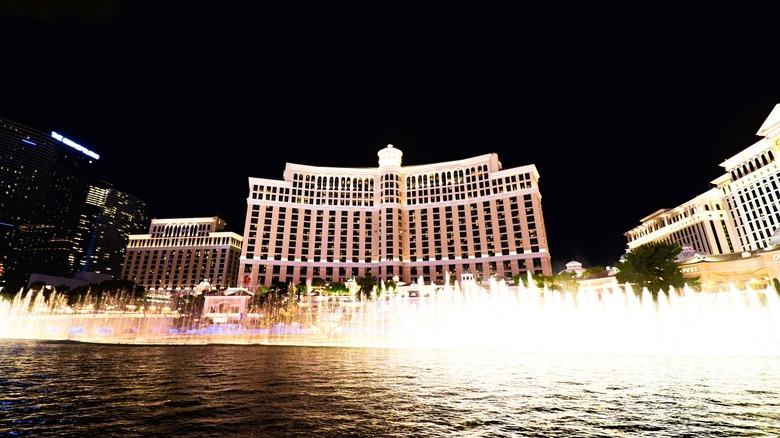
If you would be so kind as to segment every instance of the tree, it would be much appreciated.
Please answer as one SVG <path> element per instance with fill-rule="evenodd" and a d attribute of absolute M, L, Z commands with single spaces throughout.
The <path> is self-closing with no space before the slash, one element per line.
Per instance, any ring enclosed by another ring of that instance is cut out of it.
<path fill-rule="evenodd" d="M 330 292 L 337 293 L 348 292 L 348 289 L 344 282 L 336 282 L 329 285 L 326 290 Z"/>
<path fill-rule="evenodd" d="M 577 280 L 577 276 L 575 273 L 563 271 L 553 277 L 554 285 L 558 287 L 554 288 L 562 292 L 577 292 L 578 290 L 579 284 Z"/>
<path fill-rule="evenodd" d="M 278 296 L 282 296 L 286 294 L 287 294 L 289 286 L 286 282 L 280 281 L 278 281 L 271 284 L 270 288 L 271 292 Z"/>
<path fill-rule="evenodd" d="M 377 279 L 373 275 L 369 274 L 363 277 L 356 279 L 356 282 L 358 286 L 357 298 L 361 300 L 365 297 L 365 299 L 372 299 L 372 295 L 373 289 L 377 283 Z"/>
<path fill-rule="evenodd" d="M 12 300 L 20 291 L 26 290 L 26 286 L 27 282 L 18 278 L 13 280 L 6 280 L 5 284 L 0 284 L 1 289 L 0 292 L 0 298 L 4 298 L 8 300 Z"/>
<path fill-rule="evenodd" d="M 301 283 L 295 287 L 298 299 L 300 299 L 302 295 L 304 295 L 308 294 L 309 290 L 309 286 L 305 283 Z"/>
<path fill-rule="evenodd" d="M 581 278 L 586 278 L 592 275 L 605 271 L 607 269 L 603 266 L 598 265 L 588 268 L 582 273 Z"/>
<path fill-rule="evenodd" d="M 675 258 L 680 254 L 681 248 L 679 244 L 671 244 L 659 242 L 641 246 L 626 255 L 624 260 L 616 264 L 619 271 L 616 276 L 618 283 L 629 283 L 638 289 L 646 287 L 655 296 L 660 290 L 667 290 L 671 287 L 680 288 L 686 284 Z"/>
<path fill-rule="evenodd" d="M 532 274 L 532 278 L 535 286 L 540 288 L 547 284 L 552 284 L 552 277 L 548 277 L 542 274 Z M 512 281 L 517 285 L 521 284 L 526 287 L 530 286 L 528 285 L 528 273 L 524 272 L 519 274 L 512 276 Z"/>
<path fill-rule="evenodd" d="M 684 278 L 685 284 L 685 285 L 694 290 L 698 292 L 700 292 L 702 288 L 702 284 L 700 280 L 700 277 L 696 276 L 698 277 Z"/>

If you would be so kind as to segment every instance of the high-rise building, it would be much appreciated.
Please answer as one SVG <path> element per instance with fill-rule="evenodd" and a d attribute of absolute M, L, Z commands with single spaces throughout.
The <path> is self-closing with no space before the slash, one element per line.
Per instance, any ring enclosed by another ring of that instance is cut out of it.
<path fill-rule="evenodd" d="M 762 139 L 720 164 L 727 173 L 712 181 L 712 189 L 674 209 L 662 210 L 642 219 L 639 226 L 625 233 L 629 250 L 645 244 L 656 242 L 678 243 L 682 245 L 691 245 L 696 252 L 714 255 L 763 249 L 770 246 L 770 237 L 780 229 L 780 168 L 776 159 L 780 153 L 780 103 L 774 108 L 757 133 Z"/>
<path fill-rule="evenodd" d="M 234 285 L 237 277 L 243 237 L 235 233 L 224 230 L 226 223 L 218 217 L 201 218 L 152 219 L 148 234 L 130 235 L 122 272 L 122 277 L 150 290 L 191 290 L 205 280 L 215 287 L 228 287 Z"/>
<path fill-rule="evenodd" d="M 320 167 L 287 163 L 283 180 L 250 178 L 239 285 L 251 288 L 282 282 L 300 284 L 317 277 L 328 281 L 341 281 L 370 274 L 387 281 L 396 277 L 407 283 L 423 276 L 424 281 L 443 281 L 449 272 L 453 278 L 467 271 L 484 281 L 492 276 L 509 277 L 529 271 L 551 275 L 551 268 L 538 184 L 539 174 L 533 164 L 504 170 L 495 153 L 457 161 L 401 167 L 401 150 L 389 145 L 379 152 L 379 168 L 354 168 Z"/>
<path fill-rule="evenodd" d="M 47 134 L 4 119 L 0 119 L 0 257 L 3 261 L 6 278 L 24 278 L 33 272 L 60 274 L 74 270 L 79 252 L 77 233 L 80 211 L 87 192 L 88 182 L 93 164 L 99 157 L 96 153 L 55 132 Z"/>
<path fill-rule="evenodd" d="M 102 187 L 91 185 L 87 194 L 79 226 L 81 232 L 79 237 L 82 257 L 79 261 L 79 271 L 86 271 L 104 274 L 110 274 L 116 277 L 120 276 L 130 235 L 139 233 L 148 228 L 147 206 L 142 200 L 114 188 L 109 185 Z"/>

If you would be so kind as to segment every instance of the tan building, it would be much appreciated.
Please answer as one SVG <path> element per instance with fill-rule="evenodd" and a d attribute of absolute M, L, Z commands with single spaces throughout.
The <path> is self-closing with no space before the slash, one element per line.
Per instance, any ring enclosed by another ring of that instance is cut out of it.
<path fill-rule="evenodd" d="M 239 284 L 250 288 L 270 285 L 278 281 L 299 284 L 316 277 L 332 282 L 370 274 L 385 280 L 398 276 L 405 283 L 422 276 L 427 281 L 444 281 L 446 271 L 455 279 L 466 269 L 484 280 L 493 275 L 507 277 L 527 271 L 552 274 L 538 186 L 539 173 L 533 165 L 504 170 L 495 153 L 457 161 L 401 167 L 401 150 L 389 146 L 379 152 L 379 168 L 346 168 L 309 166 L 287 163 L 283 180 L 250 178 L 244 246 L 242 253 Z"/>
<path fill-rule="evenodd" d="M 616 277 L 616 270 L 610 268 L 587 277 L 577 279 L 578 284 L 581 289 L 585 291 L 592 291 L 600 294 L 611 293 L 614 289 L 614 288 L 619 286 Z"/>
<path fill-rule="evenodd" d="M 216 287 L 228 287 L 234 285 L 237 278 L 243 237 L 235 233 L 224 230 L 225 222 L 218 217 L 201 218 L 152 219 L 149 234 L 130 235 L 122 272 L 122 279 L 132 280 L 148 289 L 163 290 L 194 290 L 199 283 L 204 280 Z"/>
<path fill-rule="evenodd" d="M 708 292 L 729 291 L 732 286 L 738 290 L 749 288 L 756 290 L 774 286 L 776 279 L 780 279 L 780 246 L 766 250 L 748 251 L 740 253 L 711 256 L 701 255 L 683 261 L 679 264 L 685 278 L 698 278 L 702 285 L 702 292 Z"/>
<path fill-rule="evenodd" d="M 645 244 L 657 242 L 677 243 L 682 246 L 689 245 L 696 251 L 707 254 L 718 254 L 731 253 L 740 248 L 735 248 L 730 236 L 736 232 L 724 207 L 723 193 L 719 190 L 714 188 L 673 209 L 661 209 L 640 220 L 641 225 L 625 233 L 628 239 L 628 248 L 632 249 Z"/>
<path fill-rule="evenodd" d="M 629 249 L 653 242 L 665 242 L 691 245 L 695 251 L 712 255 L 738 253 L 766 248 L 773 233 L 780 228 L 780 169 L 777 158 L 780 153 L 780 103 L 774 108 L 757 133 L 762 139 L 720 164 L 727 173 L 712 181 L 713 188 L 690 201 L 674 209 L 662 209 L 642 219 L 639 226 L 625 233 Z"/>

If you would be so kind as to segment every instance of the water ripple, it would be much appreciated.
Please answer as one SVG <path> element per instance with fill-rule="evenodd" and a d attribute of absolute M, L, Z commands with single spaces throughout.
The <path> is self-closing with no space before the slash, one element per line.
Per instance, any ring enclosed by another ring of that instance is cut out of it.
<path fill-rule="evenodd" d="M 550 355 L 445 351 L 239 346 L 142 347 L 63 343 L 0 341 L 0 436 L 81 436 L 85 435 L 162 436 L 435 436 L 713 436 L 780 436 L 780 372 L 775 365 L 777 358 L 711 358 Z"/>

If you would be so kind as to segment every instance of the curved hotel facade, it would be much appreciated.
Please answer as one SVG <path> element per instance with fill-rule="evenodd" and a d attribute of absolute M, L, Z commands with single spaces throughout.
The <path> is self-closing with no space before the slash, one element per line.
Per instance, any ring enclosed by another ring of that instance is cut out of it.
<path fill-rule="evenodd" d="M 709 255 L 717 255 L 762 250 L 773 246 L 771 237 L 780 231 L 780 170 L 777 159 L 780 154 L 780 104 L 777 104 L 757 133 L 762 139 L 719 164 L 726 173 L 711 182 L 712 189 L 673 209 L 662 209 L 640 220 L 640 225 L 625 233 L 629 249 L 656 242 L 678 243 L 689 246 L 698 253 Z"/>
<path fill-rule="evenodd" d="M 407 283 L 422 277 L 426 282 L 444 281 L 447 271 L 453 277 L 467 270 L 483 280 L 491 276 L 508 277 L 528 271 L 550 275 L 551 269 L 538 186 L 539 175 L 534 165 L 503 170 L 496 154 L 488 154 L 458 161 L 401 167 L 401 150 L 390 145 L 379 152 L 379 168 L 346 168 L 310 166 L 287 163 L 283 180 L 250 178 L 239 285 L 251 288 L 282 282 L 300 284 L 317 277 L 333 283 L 370 274 L 384 280 L 398 279 Z"/>

